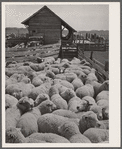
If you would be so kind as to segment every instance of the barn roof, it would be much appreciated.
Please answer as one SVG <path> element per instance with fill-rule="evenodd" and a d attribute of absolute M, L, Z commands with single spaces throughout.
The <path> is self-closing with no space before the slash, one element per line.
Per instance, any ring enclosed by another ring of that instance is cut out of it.
<path fill-rule="evenodd" d="M 37 14 L 44 9 L 48 9 L 52 14 L 53 12 L 53 16 L 54 15 L 61 20 L 62 25 L 66 27 L 67 28 L 69 28 L 75 32 L 78 32 L 74 29 L 63 20 L 51 10 L 46 6 L 43 6 L 43 7 L 32 15 L 28 18 L 22 22 L 20 23 L 27 25 L 29 24 L 29 20 L 35 16 Z"/>

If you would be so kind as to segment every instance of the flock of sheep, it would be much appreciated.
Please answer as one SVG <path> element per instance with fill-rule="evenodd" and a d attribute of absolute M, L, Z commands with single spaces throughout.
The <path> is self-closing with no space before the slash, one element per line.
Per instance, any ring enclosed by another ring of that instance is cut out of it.
<path fill-rule="evenodd" d="M 104 81 L 103 83 L 99 82 L 95 69 L 91 67 L 90 63 L 85 60 L 81 60 L 77 58 L 73 58 L 72 60 L 62 59 L 58 58 L 56 61 L 53 57 L 48 57 L 43 59 L 37 57 L 37 63 L 29 62 L 18 63 L 14 61 L 11 63 L 6 65 L 5 74 L 6 74 L 5 91 L 5 129 L 6 143 L 108 143 L 109 141 L 109 80 Z"/>

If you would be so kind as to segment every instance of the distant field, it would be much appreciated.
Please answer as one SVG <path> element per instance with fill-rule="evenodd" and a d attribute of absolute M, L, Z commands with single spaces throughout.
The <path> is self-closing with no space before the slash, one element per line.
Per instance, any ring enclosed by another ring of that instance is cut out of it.
<path fill-rule="evenodd" d="M 109 52 L 108 51 L 102 52 L 94 51 L 93 54 L 93 58 L 94 58 L 103 64 L 105 64 L 105 61 L 109 59 Z M 90 57 L 90 53 L 92 52 L 87 51 L 83 53 L 86 55 L 84 56 Z"/>

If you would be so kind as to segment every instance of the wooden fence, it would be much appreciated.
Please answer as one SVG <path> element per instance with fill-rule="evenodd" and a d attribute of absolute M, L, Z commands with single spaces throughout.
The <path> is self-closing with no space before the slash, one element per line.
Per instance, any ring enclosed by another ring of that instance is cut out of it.
<path fill-rule="evenodd" d="M 95 59 L 91 60 L 90 58 L 86 57 L 80 49 L 78 49 L 78 58 L 81 59 L 86 59 L 92 66 L 94 68 L 97 70 L 97 74 L 100 81 L 101 80 L 102 83 L 104 80 L 108 80 L 109 78 L 109 74 L 106 70 L 105 72 L 105 66 L 101 63 Z"/>
<path fill-rule="evenodd" d="M 59 43 L 55 43 L 57 44 L 44 45 L 44 46 L 33 48 L 35 47 L 21 48 L 12 48 L 6 49 L 6 50 L 5 54 L 6 52 L 5 58 L 6 56 L 6 62 L 10 62 L 15 61 L 19 62 L 30 61 L 35 62 L 38 56 L 39 57 L 47 57 L 52 56 L 56 58 L 59 56 L 60 46 L 62 45 Z"/>

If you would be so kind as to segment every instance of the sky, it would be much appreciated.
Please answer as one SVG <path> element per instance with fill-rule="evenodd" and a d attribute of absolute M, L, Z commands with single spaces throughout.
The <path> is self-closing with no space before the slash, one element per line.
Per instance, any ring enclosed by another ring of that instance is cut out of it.
<path fill-rule="evenodd" d="M 64 5 L 66 4 L 55 4 L 57 5 L 51 4 L 46 4 L 46 3 L 43 5 L 39 3 L 40 4 L 28 5 L 23 5 L 24 3 L 20 5 L 6 5 L 5 8 L 5 27 L 20 27 L 24 28 L 25 27 L 21 22 L 28 18 L 30 16 L 34 13 L 40 9 L 45 5 L 49 8 L 61 18 L 76 30 L 78 31 L 81 30 L 109 30 L 109 5 L 107 4 L 101 4 L 92 5 L 94 4 L 86 5 L 82 4 L 78 5 L 72 4 Z"/>

